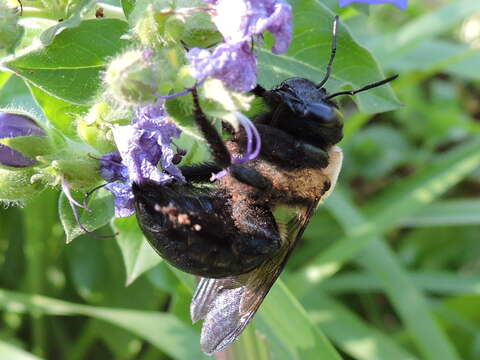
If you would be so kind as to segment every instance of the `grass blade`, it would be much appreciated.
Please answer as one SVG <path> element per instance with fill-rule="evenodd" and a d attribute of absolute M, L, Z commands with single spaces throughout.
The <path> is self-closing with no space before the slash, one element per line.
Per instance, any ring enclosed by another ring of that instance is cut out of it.
<path fill-rule="evenodd" d="M 291 359 L 299 359 L 306 360 L 311 359 L 334 360 L 341 360 L 340 356 L 333 346 L 328 340 L 312 322 L 309 316 L 303 307 L 280 279 L 274 286 L 265 300 L 260 310 L 260 323 L 258 328 L 261 330 L 267 328 L 267 332 L 274 332 L 277 337 L 286 345 L 292 355 Z"/>
<path fill-rule="evenodd" d="M 28 295 L 0 289 L 0 308 L 21 313 L 34 313 L 61 316 L 83 315 L 103 320 L 120 327 L 137 335 L 173 358 L 181 360 L 202 359 L 209 359 L 201 352 L 199 344 L 199 335 L 190 327 L 186 325 L 171 314 L 149 311 L 144 311 L 99 307 L 77 304 L 36 295 Z"/>
<path fill-rule="evenodd" d="M 23 360 L 40 360 L 42 359 L 38 357 L 30 353 L 29 353 L 24 350 L 6 342 L 2 341 L 0 341 L 0 358 L 8 360 L 8 359 Z"/>
<path fill-rule="evenodd" d="M 365 324 L 364 321 L 340 303 L 328 297 L 322 295 L 317 292 L 313 293 L 301 300 L 312 319 L 342 350 L 354 358 L 361 360 L 412 360 L 416 358 L 394 342 L 386 335 L 372 327 Z"/>
<path fill-rule="evenodd" d="M 459 356 L 453 346 L 434 320 L 425 297 L 415 286 L 397 260 L 395 255 L 379 236 L 375 236 L 356 257 L 356 262 L 366 269 L 378 281 L 406 326 L 412 333 L 412 337 L 425 359 L 459 360 Z M 353 225 L 358 226 L 367 221 L 348 199 L 338 192 L 337 197 L 343 197 L 341 202 L 343 211 L 348 206 L 349 217 L 346 219 L 342 217 L 342 225 L 347 229 Z M 338 209 L 333 209 L 335 214 L 339 214 Z"/>
<path fill-rule="evenodd" d="M 422 211 L 417 213 L 413 216 L 405 216 L 400 223 L 403 226 L 421 227 L 428 226 L 470 225 L 476 225 L 480 224 L 480 200 L 476 199 L 457 199 L 453 200 L 445 200 L 437 202 L 425 207 Z"/>
<path fill-rule="evenodd" d="M 256 318 L 256 324 L 258 329 L 267 336 L 268 343 L 270 344 L 269 349 L 274 354 L 273 358 L 290 359 L 300 359 L 304 360 L 313 359 L 318 359 L 319 355 L 324 360 L 341 360 L 340 356 L 333 346 L 318 328 L 314 325 L 303 307 L 292 293 L 282 281 L 278 280 L 274 285 L 262 304 Z M 192 292 L 195 286 L 190 280 L 194 278 L 174 268 L 171 268 L 173 272 Z M 227 359 L 236 359 L 229 352 Z M 277 355 L 278 348 L 283 348 L 282 353 Z M 271 344 L 279 344 L 274 346 Z"/>
<path fill-rule="evenodd" d="M 473 276 L 447 272 L 416 272 L 408 274 L 414 285 L 424 291 L 442 295 L 460 295 L 465 294 L 480 295 L 480 280 L 477 276 Z M 322 290 L 328 293 L 336 294 L 377 292 L 382 289 L 380 285 L 373 276 L 363 272 L 340 274 L 324 281 L 321 285 Z"/>
<path fill-rule="evenodd" d="M 395 187 L 372 204 L 367 210 L 371 215 L 368 220 L 354 221 L 356 217 L 356 212 L 345 198 L 340 195 L 341 190 L 337 189 L 325 204 L 343 224 L 347 235 L 338 241 L 323 253 L 314 258 L 311 264 L 295 274 L 288 283 L 296 292 L 301 292 L 303 288 L 308 288 L 308 284 L 317 282 L 334 274 L 349 260 L 377 236 L 383 232 L 397 225 L 404 217 L 412 215 L 430 203 L 470 173 L 480 165 L 480 137 L 476 136 L 472 141 L 456 148 L 443 156 L 442 159 L 424 171 L 411 177 Z"/>

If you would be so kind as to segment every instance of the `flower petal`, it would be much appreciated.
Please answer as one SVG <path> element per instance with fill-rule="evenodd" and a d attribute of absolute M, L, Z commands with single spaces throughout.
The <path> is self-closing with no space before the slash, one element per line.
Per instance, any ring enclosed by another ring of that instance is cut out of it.
<path fill-rule="evenodd" d="M 135 182 L 140 183 L 149 180 L 163 183 L 168 182 L 172 179 L 169 175 L 161 173 L 156 166 L 160 159 L 161 155 L 161 148 L 158 144 L 155 138 L 155 134 L 151 131 L 140 129 L 131 125 L 129 126 L 122 126 L 118 127 L 113 130 L 114 138 L 118 149 L 122 157 L 122 163 L 127 167 L 130 179 Z"/>
<path fill-rule="evenodd" d="M 173 137 L 178 137 L 182 131 L 168 118 L 164 107 L 164 100 L 160 99 L 155 103 L 137 108 L 135 117 L 132 121 L 132 125 L 114 127 L 113 133 L 118 152 L 109 153 L 103 156 L 100 163 L 100 175 L 110 183 L 105 186 L 115 196 L 115 211 L 117 217 L 129 216 L 134 213 L 134 203 L 132 189 L 132 182 L 139 183 L 150 181 L 165 184 L 174 180 L 186 182 L 180 170 L 174 163 L 176 153 L 171 147 Z M 162 169 L 157 168 L 159 162 Z"/>
<path fill-rule="evenodd" d="M 104 187 L 113 193 L 114 197 L 115 205 L 115 217 L 127 217 L 133 215 L 135 211 L 134 198 L 133 193 L 131 187 L 131 183 L 126 183 L 115 182 L 108 184 Z"/>
<path fill-rule="evenodd" d="M 261 148 L 261 138 L 259 133 L 252 121 L 247 117 L 240 112 L 236 112 L 235 114 L 238 120 L 243 127 L 246 133 L 247 137 L 247 150 L 245 154 L 240 158 L 233 158 L 231 161 L 238 164 L 253 160 L 259 155 Z M 253 142 L 255 142 L 255 149 L 252 151 Z"/>
<path fill-rule="evenodd" d="M 11 138 L 20 136 L 41 135 L 46 135 L 44 130 L 39 127 L 33 120 L 28 117 L 23 115 L 10 113 L 0 112 L 0 139 L 7 138 Z"/>
<path fill-rule="evenodd" d="M 252 89 L 256 86 L 256 58 L 251 50 L 249 41 L 241 43 L 231 44 L 225 43 L 217 46 L 212 53 L 204 49 L 195 48 L 191 49 L 187 55 L 193 70 L 194 76 L 200 80 L 210 76 L 221 80 L 229 87 L 234 90 L 241 91 L 248 91 Z"/>
<path fill-rule="evenodd" d="M 25 156 L 20 152 L 9 147 L 5 145 L 0 144 L 0 164 L 5 166 L 16 167 L 25 167 L 33 165 L 37 162 L 35 160 Z"/>
<path fill-rule="evenodd" d="M 116 180 L 125 181 L 129 180 L 128 170 L 125 165 L 122 164 L 122 158 L 119 152 L 115 151 L 116 152 L 109 153 L 102 156 L 100 160 L 100 174 L 102 178 L 109 182 L 118 181 Z"/>
<path fill-rule="evenodd" d="M 161 120 L 165 118 L 167 114 L 165 110 L 164 104 L 164 100 L 160 99 L 153 104 L 151 104 L 144 106 L 138 107 L 135 112 L 135 117 L 132 121 L 133 124 L 146 122 L 154 120 Z"/>
<path fill-rule="evenodd" d="M 32 119 L 24 115 L 2 112 L 0 112 L 0 139 L 17 137 L 22 136 L 39 135 L 44 136 L 46 135 L 45 131 L 38 126 Z M 0 145 L 0 164 L 5 166 L 16 167 L 25 167 L 30 166 L 36 163 L 36 160 L 25 156 L 20 152 L 5 145 Z"/>
<path fill-rule="evenodd" d="M 259 35 L 266 30 L 270 31 L 277 39 L 273 49 L 274 53 L 282 53 L 286 52 L 290 43 L 292 35 L 292 8 L 286 1 L 282 0 L 218 0 L 215 7 L 216 13 L 213 20 L 217 27 L 224 37 L 227 43 L 233 43 L 249 41 L 252 36 Z"/>

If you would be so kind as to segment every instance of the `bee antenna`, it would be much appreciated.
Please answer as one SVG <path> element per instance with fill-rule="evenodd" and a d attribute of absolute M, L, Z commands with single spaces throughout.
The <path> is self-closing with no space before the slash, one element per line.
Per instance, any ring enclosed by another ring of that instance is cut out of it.
<path fill-rule="evenodd" d="M 328 100 L 334 97 L 341 95 L 352 95 L 352 96 L 360 92 L 362 92 L 383 85 L 392 81 L 396 79 L 399 75 L 397 74 L 385 79 L 365 86 L 359 89 L 355 90 L 338 92 L 330 95 L 325 98 L 325 100 Z"/>
<path fill-rule="evenodd" d="M 318 88 L 322 88 L 322 87 L 328 80 L 330 76 L 332 68 L 332 65 L 336 54 L 337 46 L 337 33 L 338 27 L 339 17 L 340 16 L 336 15 L 333 23 L 332 34 L 332 44 L 331 53 L 329 61 L 327 65 L 326 72 L 325 76 L 318 85 L 315 86 Z"/>

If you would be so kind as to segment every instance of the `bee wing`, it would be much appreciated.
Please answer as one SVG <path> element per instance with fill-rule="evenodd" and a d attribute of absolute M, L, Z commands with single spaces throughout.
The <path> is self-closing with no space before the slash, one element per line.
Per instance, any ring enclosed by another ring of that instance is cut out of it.
<path fill-rule="evenodd" d="M 282 271 L 292 251 L 305 230 L 317 206 L 318 201 L 314 201 L 308 206 L 291 209 L 281 209 L 276 211 L 275 215 L 282 238 L 283 242 L 283 246 L 277 254 L 268 260 L 258 268 L 252 271 L 245 288 L 240 304 L 240 313 L 255 313 L 270 289 Z"/>
<path fill-rule="evenodd" d="M 259 267 L 249 273 L 238 276 L 219 279 L 212 279 L 202 278 L 193 297 L 191 305 L 191 313 L 192 321 L 204 319 L 201 336 L 201 343 L 203 351 L 208 354 L 214 353 L 229 345 L 238 337 L 254 315 L 267 294 L 280 274 L 296 242 L 300 238 L 312 215 L 318 203 L 316 200 L 307 206 L 290 210 L 282 209 L 282 220 L 277 220 L 283 243 L 281 248 L 274 256 Z"/>
<path fill-rule="evenodd" d="M 217 279 L 201 279 L 193 298 L 191 306 L 191 314 L 193 322 L 204 318 L 201 337 L 202 348 L 205 353 L 211 354 L 220 350 L 232 343 L 241 333 L 256 312 L 283 269 L 287 260 L 295 245 L 302 235 L 320 201 L 325 199 L 333 190 L 342 165 L 342 150 L 335 145 L 329 152 L 329 164 L 324 170 L 324 174 L 331 184 L 330 189 L 319 199 L 313 200 L 308 204 L 294 208 L 280 208 L 275 210 L 275 217 L 283 242 L 281 249 L 270 259 L 256 269 L 240 276 Z"/>

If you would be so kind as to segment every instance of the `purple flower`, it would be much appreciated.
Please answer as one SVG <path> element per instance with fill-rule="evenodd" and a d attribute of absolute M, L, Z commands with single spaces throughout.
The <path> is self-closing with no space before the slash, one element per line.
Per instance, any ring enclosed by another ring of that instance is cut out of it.
<path fill-rule="evenodd" d="M 102 178 L 109 182 L 118 181 L 122 181 L 124 182 L 129 180 L 128 170 L 125 165 L 122 164 L 122 159 L 120 153 L 117 151 L 103 155 L 101 159 L 100 174 Z"/>
<path fill-rule="evenodd" d="M 362 3 L 373 4 L 377 4 L 390 3 L 394 5 L 403 10 L 407 10 L 408 0 L 339 0 L 339 6 L 342 7 L 349 5 L 356 2 Z"/>
<path fill-rule="evenodd" d="M 249 42 L 232 44 L 224 43 L 216 47 L 212 54 L 206 49 L 195 48 L 190 50 L 187 55 L 193 70 L 194 76 L 198 79 L 203 79 L 210 76 L 222 80 L 226 85 L 234 90 L 241 91 L 248 91 L 254 88 L 256 84 L 256 59 L 251 50 Z"/>
<path fill-rule="evenodd" d="M 133 122 L 144 121 L 148 121 L 158 119 L 163 119 L 167 114 L 164 107 L 164 102 L 159 99 L 156 103 L 150 104 L 137 108 L 136 113 L 136 117 L 131 121 Z"/>
<path fill-rule="evenodd" d="M 186 182 L 179 169 L 173 163 L 175 153 L 171 147 L 173 137 L 178 137 L 182 131 L 166 117 L 163 101 L 159 100 L 154 104 L 141 107 L 137 109 L 136 116 L 132 121 L 132 125 L 120 126 L 113 130 L 114 138 L 119 152 L 107 154 L 102 157 L 100 165 L 100 173 L 103 178 L 111 183 L 105 186 L 115 197 L 115 211 L 117 217 L 125 217 L 133 214 L 134 210 L 133 194 L 131 188 L 132 182 L 141 183 L 148 181 L 152 181 L 163 184 L 176 180 L 182 182 Z M 158 168 L 159 163 L 162 169 Z"/>
<path fill-rule="evenodd" d="M 235 115 L 240 124 L 243 128 L 246 134 L 247 146 L 246 152 L 240 157 L 232 157 L 232 163 L 239 164 L 247 162 L 253 160 L 259 156 L 261 148 L 261 138 L 259 133 L 255 126 L 248 117 L 239 112 L 234 112 Z M 222 178 L 228 173 L 228 169 L 224 169 L 219 172 L 215 174 L 212 174 L 211 181 L 214 181 Z"/>
<path fill-rule="evenodd" d="M 45 136 L 46 134 L 32 119 L 24 115 L 0 112 L 0 139 L 17 137 L 22 136 L 29 136 L 36 135 Z M 20 152 L 5 145 L 0 144 L 0 164 L 5 166 L 16 167 L 24 167 L 31 166 L 37 162 L 33 159 L 25 156 Z"/>
<path fill-rule="evenodd" d="M 133 193 L 131 187 L 131 182 L 124 183 L 118 182 L 113 182 L 106 185 L 105 188 L 109 190 L 114 195 L 115 201 L 115 217 L 127 217 L 133 215 L 135 211 L 134 198 Z"/>
<path fill-rule="evenodd" d="M 252 41 L 255 37 L 261 36 L 264 31 L 270 32 L 277 38 L 272 50 L 276 54 L 284 53 L 288 50 L 292 37 L 292 8 L 285 0 L 203 0 L 211 4 L 214 11 L 213 20 L 226 41 L 216 47 L 213 53 L 197 48 L 190 50 L 187 56 L 192 67 L 194 75 L 197 79 L 202 80 L 210 76 L 222 80 L 227 86 L 238 91 L 250 91 L 256 84 L 256 59 L 251 47 Z"/>
<path fill-rule="evenodd" d="M 212 18 L 215 24 L 227 43 L 249 42 L 253 36 L 261 35 L 266 29 L 276 37 L 276 42 L 272 50 L 275 53 L 279 54 L 287 51 L 292 37 L 292 8 L 286 1 L 280 0 L 218 0 L 215 4 L 216 15 Z"/>
<path fill-rule="evenodd" d="M 243 128 L 246 134 L 247 142 L 247 150 L 245 154 L 240 158 L 233 158 L 232 162 L 237 164 L 242 163 L 253 160 L 258 157 L 261 149 L 261 138 L 259 133 L 255 126 L 249 118 L 239 112 L 235 112 L 235 116 Z M 255 143 L 255 148 L 252 147 Z"/>

